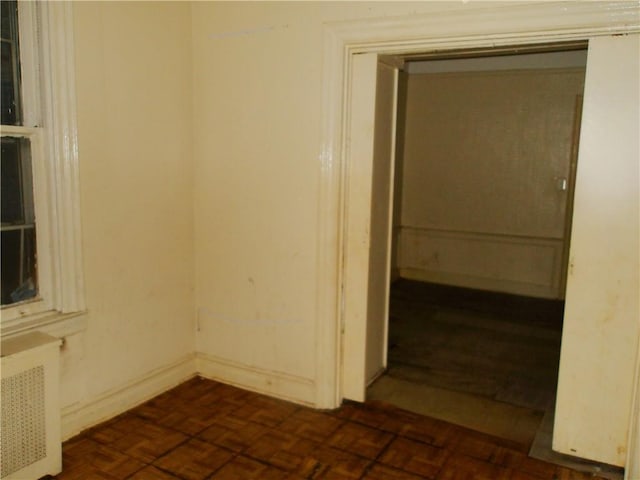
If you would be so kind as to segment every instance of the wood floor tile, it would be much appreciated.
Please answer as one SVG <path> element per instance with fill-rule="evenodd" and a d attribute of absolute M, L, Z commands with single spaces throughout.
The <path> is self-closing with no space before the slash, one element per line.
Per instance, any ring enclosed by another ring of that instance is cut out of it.
<path fill-rule="evenodd" d="M 215 382 L 211 382 L 199 377 L 195 377 L 182 383 L 168 392 L 167 398 L 173 403 L 177 401 L 184 402 L 195 402 L 199 399 L 219 389 L 221 384 Z"/>
<path fill-rule="evenodd" d="M 345 402 L 340 409 L 333 414 L 338 417 L 373 428 L 386 431 L 393 433 L 397 433 L 402 427 L 406 421 L 404 417 L 407 415 L 413 416 L 410 412 L 402 411 L 398 417 L 390 413 L 400 413 L 394 409 L 383 409 L 377 404 L 367 404 L 366 406 L 352 402 Z"/>
<path fill-rule="evenodd" d="M 133 473 L 143 468 L 145 464 L 133 458 L 114 449 L 101 444 L 87 437 L 83 437 L 77 441 L 63 446 L 63 474 L 57 478 L 68 479 L 84 479 L 94 476 L 98 478 L 111 478 L 122 479 L 127 478 Z"/>
<path fill-rule="evenodd" d="M 509 477 L 509 480 L 553 480 L 554 477 L 542 477 L 531 475 L 531 474 L 515 470 L 513 471 L 512 471 Z"/>
<path fill-rule="evenodd" d="M 177 476 L 189 480 L 202 480 L 208 477 L 226 463 L 233 458 L 234 454 L 228 451 L 216 446 L 200 440 L 193 439 L 188 442 L 176 448 L 164 456 L 154 462 L 154 465 Z"/>
<path fill-rule="evenodd" d="M 304 477 L 299 476 L 293 473 L 284 471 L 275 467 L 261 463 L 255 460 L 242 456 L 238 456 L 228 463 L 214 474 L 210 480 L 303 480 Z"/>
<path fill-rule="evenodd" d="M 249 400 L 230 414 L 241 419 L 250 420 L 256 423 L 262 424 L 268 427 L 276 427 L 286 419 L 295 413 L 300 407 L 292 403 L 264 396 L 260 396 Z"/>
<path fill-rule="evenodd" d="M 468 432 L 466 429 L 440 420 L 428 417 L 419 416 L 412 422 L 404 423 L 400 430 L 399 435 L 438 447 L 447 447 L 458 443 L 461 436 Z"/>
<path fill-rule="evenodd" d="M 434 479 L 445 463 L 451 452 L 444 449 L 430 445 L 399 437 L 395 439 L 380 458 L 378 462 L 430 479 Z"/>
<path fill-rule="evenodd" d="M 343 478 L 350 478 L 348 479 L 360 478 L 372 462 L 364 458 L 351 453 L 334 449 L 334 448 L 323 446 L 313 451 L 311 458 L 315 464 L 314 476 L 309 477 L 314 479 Z"/>
<path fill-rule="evenodd" d="M 376 400 L 367 401 L 365 410 L 375 410 L 379 416 L 377 425 L 370 425 L 376 428 L 398 434 L 408 425 L 412 425 L 424 418 L 422 415 L 403 409 L 384 401 Z M 358 421 L 359 415 L 355 414 L 353 420 Z"/>
<path fill-rule="evenodd" d="M 143 469 L 139 471 L 134 475 L 129 480 L 175 480 L 180 478 L 173 475 L 163 471 L 153 466 L 148 466 Z"/>
<path fill-rule="evenodd" d="M 493 454 L 489 461 L 494 464 L 509 468 L 521 468 L 521 466 L 529 457 L 520 451 L 504 447 L 498 447 L 493 453 Z"/>
<path fill-rule="evenodd" d="M 147 463 L 151 463 L 156 459 L 186 440 L 187 436 L 181 433 L 141 419 L 133 415 L 126 415 L 121 417 L 116 421 L 95 429 L 88 434 L 94 440 L 107 445 L 128 455 Z"/>
<path fill-rule="evenodd" d="M 407 472 L 382 465 L 376 463 L 367 473 L 363 478 L 363 480 L 424 480 L 425 477 L 418 476 Z"/>
<path fill-rule="evenodd" d="M 486 462 L 481 460 L 457 453 L 453 453 L 447 460 L 437 477 L 437 480 L 508 480 L 511 475 L 512 471 L 506 468 Z"/>
<path fill-rule="evenodd" d="M 338 429 L 345 422 L 333 416 L 324 413 L 305 409 L 296 411 L 294 414 L 287 418 L 277 427 L 281 431 L 294 434 L 302 438 L 305 438 L 319 443 L 324 441 Z"/>
<path fill-rule="evenodd" d="M 351 453 L 371 459 L 375 459 L 378 455 L 389 443 L 394 436 L 390 433 L 378 430 L 351 422 L 342 425 L 328 440 L 329 445 L 337 449 L 347 451 Z"/>
<path fill-rule="evenodd" d="M 224 416 L 216 419 L 215 423 L 198 435 L 198 438 L 236 452 L 242 452 L 250 446 L 264 434 L 270 430 L 266 426 L 231 416 Z"/>
<path fill-rule="evenodd" d="M 204 379 L 192 379 L 128 412 L 93 428 L 63 444 L 63 472 L 54 478 L 61 480 L 230 480 L 536 480 L 604 480 L 588 475 L 530 458 L 511 443 L 438 420 L 407 412 L 387 404 L 358 404 L 347 402 L 343 407 L 332 412 L 317 411 Z"/>
<path fill-rule="evenodd" d="M 245 455 L 287 471 L 297 473 L 307 478 L 314 470 L 317 464 L 312 455 L 318 448 L 318 444 L 296 436 L 275 430 L 271 430 L 259 438 L 250 448 L 246 450 Z"/>
<path fill-rule="evenodd" d="M 96 480 L 122 480 L 126 477 L 118 477 L 110 474 L 88 464 L 75 464 L 68 466 L 63 466 L 63 471 L 58 476 L 54 477 L 59 480 L 89 480 L 87 479 Z"/>
<path fill-rule="evenodd" d="M 191 436 L 200 433 L 214 422 L 216 417 L 210 407 L 192 406 L 191 408 L 183 409 L 176 409 L 157 420 L 157 424 L 174 429 Z"/>

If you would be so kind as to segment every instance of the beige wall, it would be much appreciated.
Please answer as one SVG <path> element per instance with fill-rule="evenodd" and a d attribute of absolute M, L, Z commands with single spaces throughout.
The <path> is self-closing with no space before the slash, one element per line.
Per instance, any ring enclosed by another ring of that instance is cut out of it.
<path fill-rule="evenodd" d="M 193 4 L 195 210 L 196 302 L 199 318 L 198 351 L 238 367 L 238 375 L 260 372 L 275 372 L 295 377 L 293 381 L 315 381 L 316 250 L 321 141 L 323 23 L 362 17 L 374 17 L 428 10 L 434 6 L 428 4 L 288 3 L 202 2 Z M 241 381 L 229 368 L 225 368 L 226 379 Z M 312 385 L 304 400 L 313 401 Z M 261 385 L 267 392 L 272 385 Z"/>
<path fill-rule="evenodd" d="M 190 8 L 188 4 L 166 3 L 78 3 L 74 4 L 74 24 L 83 242 L 88 313 L 86 332 L 67 338 L 62 357 L 62 407 L 71 410 L 136 380 L 154 370 L 177 361 L 193 351 L 193 221 L 192 196 Z"/>
<path fill-rule="evenodd" d="M 552 298 L 564 297 L 562 274 L 566 260 L 563 256 L 567 205 L 571 192 L 558 190 L 557 180 L 564 177 L 570 185 L 572 154 L 579 130 L 575 107 L 583 91 L 584 69 L 530 69 L 515 71 L 470 71 L 408 75 L 402 168 L 403 174 L 398 261 L 401 276 L 414 279 Z"/>

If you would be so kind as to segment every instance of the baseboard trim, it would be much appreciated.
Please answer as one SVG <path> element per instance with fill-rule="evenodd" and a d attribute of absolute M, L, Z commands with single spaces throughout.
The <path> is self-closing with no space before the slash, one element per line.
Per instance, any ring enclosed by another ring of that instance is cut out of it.
<path fill-rule="evenodd" d="M 105 393 L 90 401 L 71 405 L 62 409 L 62 423 L 61 428 L 62 440 L 66 440 L 86 429 L 120 414 L 164 392 L 197 375 L 195 354 L 189 354 L 174 363 L 152 371 L 147 374 L 124 385 Z"/>
<path fill-rule="evenodd" d="M 201 353 L 196 353 L 196 369 L 201 376 L 252 391 L 309 406 L 314 406 L 316 402 L 316 389 L 314 380 L 278 372 L 262 369 L 241 364 Z"/>
<path fill-rule="evenodd" d="M 63 408 L 61 431 L 63 441 L 68 439 L 91 427 L 116 416 L 164 392 L 197 375 L 249 390 L 301 404 L 314 407 L 316 398 L 315 382 L 310 379 L 243 365 L 216 357 L 200 353 L 194 353 L 186 356 L 170 365 L 154 370 L 143 376 L 86 402 L 74 404 Z"/>

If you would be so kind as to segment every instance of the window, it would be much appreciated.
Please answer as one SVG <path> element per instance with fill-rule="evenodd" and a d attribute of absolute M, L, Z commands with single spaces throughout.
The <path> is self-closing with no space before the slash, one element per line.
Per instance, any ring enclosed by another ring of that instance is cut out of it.
<path fill-rule="evenodd" d="M 24 2 L 1 0 L 1 25 L 2 29 L 1 112 L 1 293 L 2 315 L 0 325 L 3 336 L 66 321 L 84 310 L 83 279 L 81 267 L 78 180 L 72 42 L 71 6 L 69 2 Z"/>
<path fill-rule="evenodd" d="M 35 222 L 29 133 L 14 130 L 15 136 L 2 136 L 1 145 L 1 302 L 3 306 L 31 299 L 37 296 L 37 263 L 35 233 Z M 22 126 L 21 77 L 20 66 L 17 1 L 2 1 L 1 6 L 1 45 L 2 51 L 1 90 L 1 117 L 3 126 Z"/>

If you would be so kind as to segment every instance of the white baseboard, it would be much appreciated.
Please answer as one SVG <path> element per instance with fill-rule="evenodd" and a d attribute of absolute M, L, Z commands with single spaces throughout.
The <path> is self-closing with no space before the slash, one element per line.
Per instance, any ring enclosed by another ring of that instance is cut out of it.
<path fill-rule="evenodd" d="M 311 406 L 315 405 L 315 384 L 312 380 L 282 373 L 246 366 L 197 352 L 187 356 L 172 364 L 155 370 L 122 386 L 107 392 L 89 401 L 68 406 L 62 409 L 62 423 L 61 428 L 62 440 L 66 440 L 88 428 L 114 417 L 172 388 L 194 376 L 198 375 L 249 390 L 301 404 Z"/>
<path fill-rule="evenodd" d="M 124 385 L 105 393 L 90 401 L 71 405 L 62 409 L 62 423 L 61 428 L 62 440 L 66 440 L 86 429 L 120 414 L 189 379 L 197 374 L 195 356 L 194 354 L 189 354 L 173 364 L 154 370 L 143 376 Z"/>
<path fill-rule="evenodd" d="M 304 405 L 314 406 L 316 402 L 316 389 L 314 380 L 244 365 L 201 353 L 196 353 L 196 367 L 199 374 L 205 377 L 242 388 Z"/>

